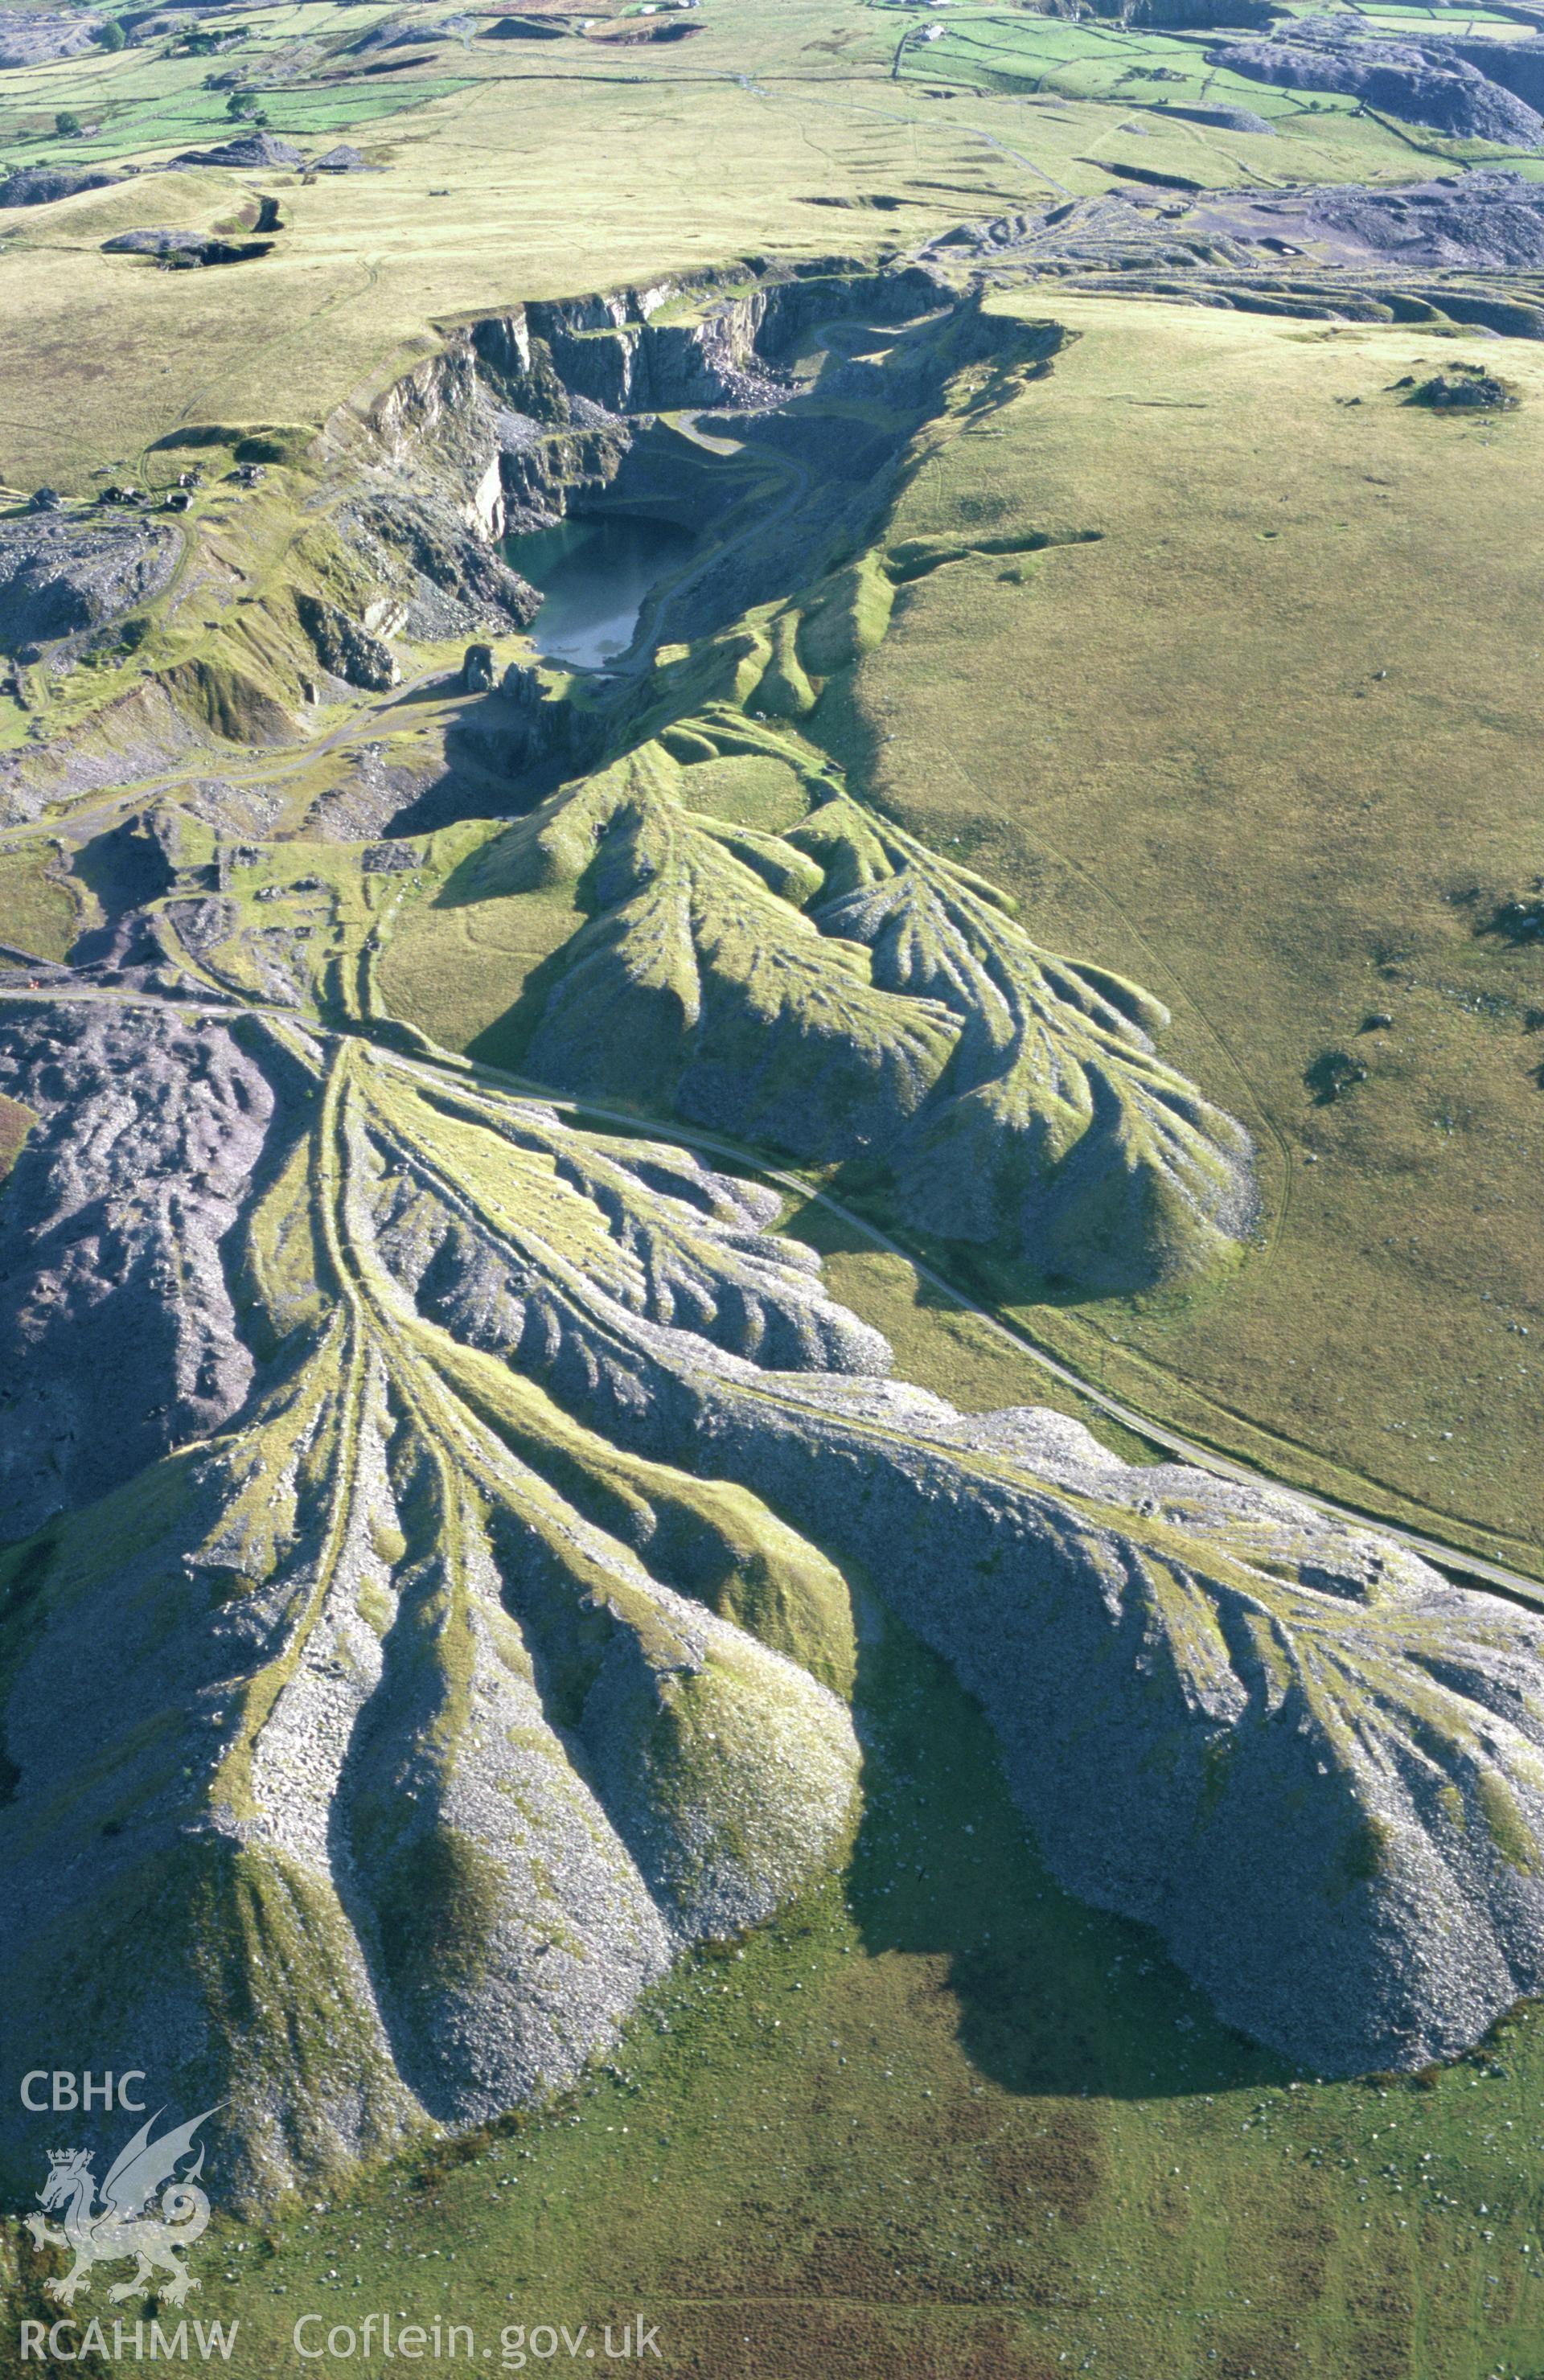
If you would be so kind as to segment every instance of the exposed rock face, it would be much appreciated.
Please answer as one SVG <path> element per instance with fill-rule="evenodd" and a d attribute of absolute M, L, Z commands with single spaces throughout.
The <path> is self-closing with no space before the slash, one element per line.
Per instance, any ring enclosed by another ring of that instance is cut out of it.
<path fill-rule="evenodd" d="M 48 643 L 95 630 L 159 592 L 172 577 L 181 543 L 171 528 L 139 519 L 99 523 L 52 513 L 0 524 L 0 649 L 23 660 L 36 659 Z"/>
<path fill-rule="evenodd" d="M 486 536 L 552 521 L 577 497 L 606 492 L 626 502 L 627 458 L 642 426 L 664 410 L 727 406 L 745 415 L 767 414 L 796 390 L 786 363 L 810 325 L 857 314 L 898 324 L 947 314 L 950 327 L 934 350 L 918 353 L 917 372 L 939 384 L 950 366 L 965 360 L 976 317 L 934 273 L 914 267 L 889 273 L 834 270 L 831 261 L 707 306 L 697 319 L 655 321 L 673 285 L 530 306 L 480 322 L 437 359 L 403 376 L 375 408 L 372 423 L 391 467 L 391 504 L 437 503 L 446 485 L 459 485 L 468 516 Z M 810 509 L 820 526 L 798 522 L 799 542 L 839 536 L 849 503 L 857 518 L 871 516 L 906 437 L 897 419 L 894 435 L 877 419 L 865 438 L 851 434 L 820 460 L 830 477 Z M 884 382 L 887 407 L 920 398 L 894 368 Z M 855 401 L 877 395 L 880 382 L 860 363 L 850 366 Z M 784 575 L 792 566 L 785 520 L 776 565 Z M 1015 333 L 999 322 L 992 331 L 997 346 L 1011 345 Z M 756 572 L 755 555 L 743 558 L 739 577 Z M 682 502 L 694 502 L 688 474 L 683 474 Z M 741 591 L 726 606 L 731 615 L 747 599 Z M 776 445 L 780 431 L 768 421 L 768 443 Z"/>
<path fill-rule="evenodd" d="M 1488 78 L 1468 60 L 1439 43 L 1422 44 L 1361 39 L 1364 20 L 1355 16 L 1294 20 L 1289 38 L 1232 42 L 1208 54 L 1210 63 L 1283 88 L 1332 91 L 1356 96 L 1372 106 L 1412 122 L 1429 125 L 1456 137 L 1490 140 L 1508 147 L 1538 148 L 1544 143 L 1544 118 L 1529 104 Z"/>
<path fill-rule="evenodd" d="M 193 231 L 164 228 L 143 228 L 115 236 L 103 243 L 103 253 L 151 256 L 180 267 L 197 267 L 245 261 L 270 253 L 272 243 L 264 241 L 233 241 Z"/>
<path fill-rule="evenodd" d="M 90 49 L 105 20 L 102 15 L 91 11 L 32 11 L 0 9 L 0 69 L 18 69 L 79 55 Z"/>
<path fill-rule="evenodd" d="M 1059 341 L 1055 326 L 991 320 L 929 270 L 874 273 L 829 259 L 715 303 L 710 287 L 699 316 L 657 321 L 674 285 L 533 306 L 483 320 L 452 339 L 443 354 L 404 374 L 371 408 L 364 448 L 354 428 L 341 449 L 349 486 L 334 517 L 365 579 L 400 594 L 409 631 L 430 639 L 529 626 L 541 601 L 495 550 L 508 532 L 550 524 L 577 503 L 638 509 L 693 531 L 709 528 L 746 494 L 757 463 L 781 478 L 795 448 L 808 478 L 801 493 L 747 520 L 729 557 L 688 573 L 671 608 L 671 634 L 698 635 L 819 569 L 828 551 L 859 549 L 881 516 L 917 422 L 942 401 L 944 385 L 963 366 L 986 360 L 1001 374 L 1039 369 Z M 821 384 L 833 409 L 820 419 L 798 410 L 803 387 L 787 364 L 809 329 L 857 316 L 904 331 L 881 362 L 834 358 Z M 738 477 L 714 469 L 713 450 L 661 423 L 656 408 L 730 407 L 748 459 Z M 555 741 L 520 736 L 506 757 L 511 770 L 552 755 Z"/>
<path fill-rule="evenodd" d="M 509 714 L 508 742 L 509 766 L 524 769 L 541 765 L 573 742 L 572 713 L 565 703 L 548 698 L 548 690 L 538 670 L 528 663 L 513 662 L 506 666 L 498 685 Z"/>
<path fill-rule="evenodd" d="M 1371 189 L 1350 186 L 1307 193 L 1303 208 L 1307 228 L 1330 230 L 1370 254 L 1395 262 L 1427 266 L 1533 271 L 1544 266 L 1544 186 L 1510 172 L 1475 172 L 1396 189 Z"/>
<path fill-rule="evenodd" d="M 439 490 L 427 489 L 421 493 L 383 479 L 382 483 L 346 505 L 342 524 L 358 553 L 379 583 L 389 586 L 399 582 L 406 568 L 410 589 L 404 624 L 410 635 L 436 640 L 486 625 L 504 632 L 525 627 L 534 618 L 541 599 Z"/>
<path fill-rule="evenodd" d="M 932 1396 L 884 1381 L 884 1342 L 828 1299 L 808 1252 L 766 1234 L 778 1200 L 669 1148 L 596 1135 L 438 1065 L 253 1018 L 242 1029 L 69 999 L 0 1008 L 5 1087 L 42 1113 L 1 1208 L 8 1311 L 59 1341 L 21 1372 L 6 1438 L 12 1512 L 113 1490 L 0 1557 L 20 1633 L 6 1680 L 5 1743 L 15 1795 L 0 1815 L 6 2055 L 34 2064 L 79 1991 L 79 1940 L 119 1984 L 91 2017 L 102 2059 L 132 2050 L 188 2105 L 220 2095 L 226 2183 L 253 2195 L 437 2118 L 463 2123 L 565 2082 L 684 1944 L 757 1922 L 844 1846 L 856 1783 L 848 1591 L 820 1542 L 854 1560 L 982 1699 L 1048 1860 L 1071 1889 L 1154 1924 L 1228 2018 L 1323 2070 L 1419 2063 L 1474 2040 L 1512 1998 L 1544 1986 L 1544 1727 L 1535 1689 L 1544 1621 L 1452 1586 L 1372 1533 L 1323 1520 L 1285 1494 L 1120 1463 L 1073 1423 L 1032 1410 L 964 1420 Z M 91 1317 L 79 1393 L 96 1465 L 61 1480 L 55 1394 L 88 1282 Z M 195 1291 L 175 1342 L 138 1327 L 143 1267 L 176 1262 Z M 169 1393 L 198 1439 L 140 1470 L 144 1439 Z M 76 1254 L 81 1220 L 125 1260 Z"/>
<path fill-rule="evenodd" d="M 267 131 L 254 131 L 208 150 L 184 152 L 172 162 L 177 166 L 204 165 L 239 168 L 266 165 L 297 166 L 305 163 L 302 151 L 297 145 Z"/>
<path fill-rule="evenodd" d="M 371 690 L 387 690 L 398 683 L 398 667 L 388 645 L 334 606 L 310 593 L 300 592 L 296 597 L 297 613 L 323 668 L 351 685 Z"/>
<path fill-rule="evenodd" d="M 82 192 L 115 186 L 122 177 L 103 170 L 54 166 L 15 168 L 0 184 L 0 208 L 28 207 L 46 203 Z M 79 23 L 79 18 L 70 18 L 71 25 Z M 32 24 L 39 20 L 30 18 L 25 21 Z"/>
<path fill-rule="evenodd" d="M 812 324 L 854 314 L 897 323 L 955 303 L 955 292 L 924 268 L 914 266 L 884 273 L 830 269 L 800 268 L 790 277 L 709 306 L 698 320 L 654 322 L 668 289 L 632 291 L 614 296 L 529 305 L 520 315 L 479 325 L 476 349 L 486 370 L 505 385 L 511 402 L 541 420 L 566 421 L 575 397 L 597 405 L 612 415 L 703 406 L 756 407 L 786 393 L 781 370 Z"/>

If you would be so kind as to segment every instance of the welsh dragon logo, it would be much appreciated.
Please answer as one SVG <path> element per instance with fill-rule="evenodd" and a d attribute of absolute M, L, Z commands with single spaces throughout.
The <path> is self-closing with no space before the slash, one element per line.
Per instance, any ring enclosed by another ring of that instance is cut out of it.
<path fill-rule="evenodd" d="M 89 2286 L 94 2266 L 125 2259 L 137 2260 L 133 2277 L 109 2289 L 109 2300 L 117 2302 L 155 2286 L 168 2303 L 179 2306 L 200 2284 L 188 2275 L 181 2254 L 207 2228 L 211 2211 L 208 2197 L 196 2186 L 203 2166 L 203 2145 L 189 2170 L 178 2177 L 176 2167 L 191 2152 L 197 2129 L 216 2110 L 211 2109 L 152 2141 L 150 2133 L 162 2110 L 153 2115 L 120 2153 L 101 2184 L 101 2204 L 90 2151 L 51 2152 L 49 2177 L 38 2199 L 44 2212 L 29 2215 L 25 2222 L 36 2248 L 65 2247 L 76 2259 L 67 2275 L 44 2280 L 45 2293 L 67 2307 Z M 62 2228 L 47 2224 L 45 2212 L 63 2208 Z"/>

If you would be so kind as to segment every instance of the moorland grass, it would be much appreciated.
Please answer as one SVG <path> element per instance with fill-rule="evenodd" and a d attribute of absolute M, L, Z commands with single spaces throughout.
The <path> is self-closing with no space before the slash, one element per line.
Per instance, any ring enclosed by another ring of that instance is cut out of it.
<path fill-rule="evenodd" d="M 1467 430 L 1404 405 L 1391 384 L 1438 350 L 1411 331 L 1321 327 L 1137 303 L 1066 298 L 1054 310 L 1080 336 L 984 436 L 952 439 L 902 500 L 895 535 L 1098 528 L 1099 543 L 1047 550 L 1027 572 L 983 554 L 904 589 L 888 638 L 824 703 L 814 724 L 884 808 L 1015 892 L 1032 934 L 1138 977 L 1174 1008 L 1169 1055 L 1256 1134 L 1267 1208 L 1261 1245 L 1222 1287 L 1138 1303 L 1059 1304 L 954 1252 L 954 1273 L 1018 1305 L 1035 1331 L 1133 1402 L 1295 1476 L 1404 1512 L 1537 1567 L 1544 1514 L 1537 1456 L 1543 1293 L 1536 1188 L 1544 1139 L 1544 955 L 1488 929 L 1500 905 L 1526 892 L 1539 864 L 1529 752 L 1540 733 L 1539 644 L 1530 550 L 1515 532 L 1544 486 L 1544 359 L 1524 342 L 1482 342 L 1526 392 L 1518 413 Z M 1351 1053 L 1367 1076 L 1323 1102 L 1315 1071 L 1327 1050 Z"/>
<path fill-rule="evenodd" d="M 689 42 L 622 48 L 594 41 L 447 42 L 383 84 L 336 56 L 263 92 L 271 128 L 311 145 L 354 128 L 378 173 L 302 179 L 281 170 L 199 173 L 202 200 L 152 177 L 142 203 L 196 229 L 240 209 L 255 189 L 280 197 L 283 232 L 261 261 L 185 275 L 99 253 L 127 199 L 114 191 L 16 212 L 6 220 L 5 342 L 0 356 L 0 480 L 85 488 L 94 468 L 120 469 L 176 423 L 213 417 L 319 421 L 359 384 L 407 361 L 442 323 L 482 310 L 727 262 L 737 255 L 807 256 L 919 239 L 957 221 L 1112 187 L 1133 140 L 1115 138 L 1129 103 L 976 90 L 928 67 L 926 82 L 891 77 L 897 18 L 851 0 L 707 0 Z M 11 162 L 167 162 L 179 149 L 232 133 L 221 94 L 201 88 L 210 62 L 132 48 L 0 78 L 0 155 Z M 1404 180 L 1430 166 L 1399 132 L 1334 107 L 1273 141 L 1151 119 L 1141 159 L 1206 184 L 1362 177 Z M 307 1 L 258 18 L 252 61 L 362 30 L 380 14 Z M 51 128 L 59 106 L 103 125 L 95 140 L 59 142 Z M 68 403 L 40 408 L 30 398 L 40 385 L 68 392 Z"/>
<path fill-rule="evenodd" d="M 0 942 L 30 956 L 53 960 L 65 958 L 79 929 L 79 914 L 68 886 L 45 872 L 52 854 L 35 844 L 0 853 Z"/>
<path fill-rule="evenodd" d="M 35 1120 L 30 1111 L 19 1103 L 0 1094 L 0 1184 L 4 1181 L 14 1164 L 32 1123 Z"/>

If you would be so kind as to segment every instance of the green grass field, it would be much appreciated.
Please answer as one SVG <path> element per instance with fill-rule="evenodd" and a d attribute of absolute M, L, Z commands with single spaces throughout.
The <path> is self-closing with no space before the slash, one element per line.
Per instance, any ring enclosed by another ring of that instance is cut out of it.
<path fill-rule="evenodd" d="M 1415 153 L 1454 162 L 1504 154 L 1481 142 L 1451 140 L 1427 128 L 1401 127 L 1364 113 L 1356 99 L 1339 94 L 1279 89 L 1209 63 L 1217 36 L 1204 32 L 1175 35 L 1130 28 L 1118 22 L 1072 21 L 1024 12 L 952 10 L 934 38 L 911 37 L 898 59 L 903 78 L 930 83 L 951 81 L 1042 102 L 1032 121 L 1044 126 L 1050 106 L 1098 102 L 1105 112 L 1099 122 L 1087 124 L 1082 162 L 1170 175 L 1205 186 L 1330 179 L 1409 177 Z M 1180 110 L 1241 109 L 1265 120 L 1267 131 L 1240 131 L 1185 121 Z"/>
<path fill-rule="evenodd" d="M 1054 310 L 1080 334 L 1046 382 L 995 419 L 991 435 L 954 439 L 904 499 L 896 536 L 1097 527 L 1100 542 L 1045 552 L 1026 576 L 986 557 L 938 572 L 903 594 L 891 632 L 822 730 L 897 817 L 1013 889 L 1035 934 L 1139 976 L 1173 1005 L 1177 1061 L 1241 1114 L 1258 1138 L 1268 1202 L 1264 1245 L 1222 1290 L 1142 1306 L 1026 1308 L 1035 1330 L 1149 1410 L 1327 1486 L 1360 1475 L 1386 1501 L 1537 1565 L 1544 1522 L 1536 1457 L 1543 1300 L 1535 1194 L 1544 1132 L 1539 955 L 1484 929 L 1499 905 L 1530 887 L 1538 863 L 1530 774 L 1516 760 L 1538 734 L 1538 655 L 1528 555 L 1507 528 L 1538 499 L 1544 368 L 1524 342 L 1505 352 L 1528 401 L 1495 428 L 1456 429 L 1401 402 L 1389 385 L 1436 351 L 1412 332 L 1312 327 L 1153 305 L 1062 299 Z M 1368 1075 L 1328 1105 L 1305 1077 L 1326 1050 L 1344 1049 Z"/>
<path fill-rule="evenodd" d="M 48 855 L 31 847 L 0 853 L 0 941 L 29 955 L 48 959 L 63 959 L 78 929 L 79 919 L 76 902 L 67 885 L 45 873 Z"/>
<path fill-rule="evenodd" d="M 0 480 L 83 486 L 94 467 L 122 468 L 179 421 L 225 417 L 319 421 L 363 381 L 408 358 L 441 322 L 512 302 L 726 261 L 738 254 L 809 255 L 918 238 L 957 221 L 1114 186 L 1127 163 L 1209 184 L 1407 176 L 1464 149 L 1359 118 L 1333 96 L 1308 103 L 1241 84 L 1246 105 L 1283 108 L 1280 140 L 1143 115 L 1140 138 L 1125 128 L 1134 101 L 1181 88 L 1121 79 L 1152 58 L 1213 83 L 1196 51 L 1168 38 L 1021 16 L 972 16 L 892 74 L 899 18 L 855 0 L 706 0 L 689 42 L 625 46 L 614 24 L 554 42 L 447 41 L 425 51 L 346 55 L 383 10 L 298 0 L 252 16 L 253 41 L 236 53 L 275 130 L 313 148 L 351 136 L 382 171 L 305 183 L 284 170 L 146 178 L 131 190 L 86 195 L 0 219 L 7 340 L 0 366 Z M 237 131 L 204 77 L 226 62 L 171 55 L 164 42 L 0 77 L 0 159 L 153 165 Z M 102 239 L 131 225 L 203 228 L 235 214 L 256 189 L 280 197 L 283 230 L 270 257 L 193 277 L 99 253 Z M 967 61 L 967 39 L 1052 79 L 1040 97 L 1023 79 L 989 89 Z M 69 385 L 71 403 L 40 416 L 27 394 L 43 380 Z M 65 104 L 98 133 L 61 142 L 51 126 Z M 378 56 L 413 58 L 406 71 L 374 79 L 362 69 Z M 583 204 L 575 204 L 573 170 L 583 155 Z"/>

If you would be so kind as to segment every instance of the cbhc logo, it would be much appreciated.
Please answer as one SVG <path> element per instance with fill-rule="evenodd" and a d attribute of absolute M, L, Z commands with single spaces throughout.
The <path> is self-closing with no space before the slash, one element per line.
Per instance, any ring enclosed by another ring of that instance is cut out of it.
<path fill-rule="evenodd" d="M 78 2075 L 65 2070 L 33 2070 L 22 2078 L 19 2094 L 24 2106 L 33 2113 L 88 2110 L 96 2105 L 106 2110 L 115 2106 L 130 2112 L 144 2112 L 144 2100 L 128 2095 L 130 2086 L 146 2080 L 143 2070 L 129 2070 L 115 2078 L 110 2070 L 98 2078 L 88 2071 Z M 34 2095 L 34 2086 L 46 2086 L 43 2095 Z"/>

